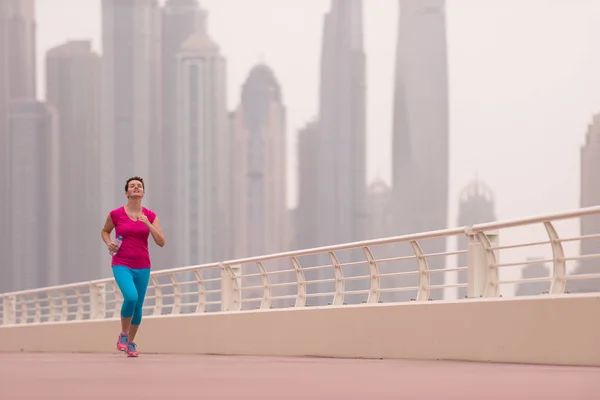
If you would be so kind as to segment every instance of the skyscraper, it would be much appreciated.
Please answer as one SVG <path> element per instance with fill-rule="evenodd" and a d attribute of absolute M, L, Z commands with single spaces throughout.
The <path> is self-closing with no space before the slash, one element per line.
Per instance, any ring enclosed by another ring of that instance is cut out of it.
<path fill-rule="evenodd" d="M 9 96 L 8 75 L 8 2 L 0 2 L 0 149 L 5 149 L 4 142 L 7 132 L 7 105 Z M 3 166 L 4 155 L 3 150 L 0 150 L 0 166 Z M 0 189 L 3 181 L 2 173 L 0 173 Z"/>
<path fill-rule="evenodd" d="M 103 278 L 109 270 L 100 262 L 102 246 L 98 236 L 100 223 L 82 223 L 92 216 L 97 217 L 103 214 L 100 202 L 100 114 L 101 64 L 100 56 L 92 50 L 90 41 L 71 41 L 51 49 L 47 52 L 46 69 L 47 100 L 56 110 L 60 119 L 58 141 L 59 190 L 61 195 L 61 201 L 59 207 L 59 225 L 53 228 L 65 235 L 60 242 L 60 284 Z"/>
<path fill-rule="evenodd" d="M 391 189 L 382 179 L 377 179 L 369 185 L 367 193 L 367 200 L 369 221 L 368 225 L 367 234 L 368 239 L 376 239 L 391 236 L 391 228 L 392 230 L 391 219 L 392 213 L 390 212 L 391 200 Z"/>
<path fill-rule="evenodd" d="M 528 296 L 539 295 L 549 291 L 550 287 L 550 282 L 526 282 L 517 284 L 515 295 L 518 296 Z M 524 266 L 521 273 L 523 279 L 549 278 L 549 270 L 546 264 L 542 262 L 538 262 Z M 541 260 L 543 258 L 531 258 L 531 257 L 526 260 L 530 262 L 537 260 Z"/>
<path fill-rule="evenodd" d="M 320 131 L 318 121 L 311 121 L 298 131 L 298 143 L 297 147 L 298 161 L 298 204 L 292 215 L 293 237 L 293 245 L 295 249 L 305 249 L 318 247 L 318 240 L 317 233 L 320 227 L 317 214 L 319 205 L 318 188 L 318 178 L 319 174 L 317 162 L 318 156 L 317 152 Z M 320 265 L 326 265 L 331 261 L 320 259 L 315 256 L 300 257 L 299 261 L 303 267 L 310 267 Z M 323 274 L 316 270 L 305 271 L 305 277 L 307 281 L 316 280 Z M 308 293 L 318 292 L 318 285 L 321 285 L 329 291 L 331 288 L 319 283 L 307 284 L 306 289 Z M 324 303 L 322 299 L 307 301 L 307 305 L 313 305 L 319 302 Z M 325 264 L 318 264 L 322 260 Z"/>
<path fill-rule="evenodd" d="M 56 150 L 57 138 L 56 113 L 45 104 L 34 100 L 14 100 L 9 106 L 9 144 L 10 158 L 8 174 L 10 190 L 9 194 L 10 214 L 9 220 L 11 227 L 10 236 L 12 247 L 8 265 L 13 267 L 12 290 L 31 289 L 56 284 L 58 279 L 58 236 L 56 232 L 58 201 L 58 191 Z M 68 236 L 59 239 L 69 240 Z"/>
<path fill-rule="evenodd" d="M 581 149 L 581 175 L 580 192 L 581 190 L 580 203 L 581 207 L 600 206 L 600 113 L 594 116 L 592 121 L 587 130 L 585 143 Z M 600 280 L 595 279 L 591 280 L 575 280 L 567 283 L 567 290 L 571 292 L 595 292 L 600 290 Z M 582 217 L 580 225 L 581 236 L 592 235 L 596 235 L 600 233 L 600 215 Z M 592 274 L 600 272 L 600 258 L 592 258 L 588 259 L 580 260 L 575 272 L 577 274 Z M 582 239 L 580 246 L 580 256 L 587 256 L 600 253 L 600 239 Z"/>
<path fill-rule="evenodd" d="M 226 64 L 217 44 L 211 39 L 205 30 L 199 30 L 184 42 L 178 57 L 178 141 L 181 145 L 178 155 L 180 175 L 174 177 L 177 186 L 175 199 L 178 203 L 176 225 L 180 233 L 173 240 L 183 245 L 184 265 L 193 265 L 202 263 L 220 261 L 226 247 L 227 225 L 225 215 L 229 208 L 230 196 L 226 191 L 228 187 L 230 157 L 226 150 L 229 149 L 226 101 Z"/>
<path fill-rule="evenodd" d="M 478 180 L 474 180 L 467 185 L 460 194 L 458 218 L 458 226 L 470 226 L 481 223 L 491 222 L 496 219 L 494 194 L 490 188 L 482 182 Z M 467 250 L 468 246 L 468 239 L 464 234 L 457 237 L 457 250 Z M 468 254 L 458 254 L 458 267 L 468 267 Z M 457 282 L 466 284 L 468 279 L 468 272 L 459 270 Z M 467 288 L 461 288 L 458 288 L 458 298 L 464 298 L 468 292 Z"/>
<path fill-rule="evenodd" d="M 272 70 L 263 63 L 252 68 L 243 86 L 241 103 L 236 112 L 233 152 L 231 161 L 234 180 L 232 198 L 235 203 L 233 220 L 237 226 L 229 233 L 233 234 L 234 257 L 256 256 L 286 251 L 289 245 L 288 241 L 286 195 L 286 116 L 281 93 L 281 89 Z"/>
<path fill-rule="evenodd" d="M 8 138 L 8 104 L 9 100 L 8 67 L 8 2 L 4 2 L 0 1 L 0 217 L 5 223 L 0 225 L 0 253 L 4 255 L 4 260 L 0 262 L 0 293 L 10 291 L 12 287 L 12 266 L 9 262 L 10 258 L 9 253 L 10 247 L 8 238 L 10 230 L 7 218 L 9 214 L 8 166 L 9 159 Z"/>
<path fill-rule="evenodd" d="M 126 200 L 123 187 L 127 178 L 136 175 L 144 176 L 146 187 L 145 205 L 156 210 L 159 216 L 160 181 L 162 164 L 161 155 L 161 118 L 160 97 L 161 93 L 160 56 L 160 12 L 157 0 L 138 0 L 134 1 L 112 0 L 102 0 L 102 39 L 103 43 L 102 96 L 102 172 L 103 214 L 107 215 L 110 210 L 122 205 Z"/>
<path fill-rule="evenodd" d="M 11 167 L 12 159 L 9 123 L 9 109 L 11 101 L 23 101 L 35 99 L 36 94 L 35 85 L 36 80 L 35 69 L 36 58 L 35 53 L 35 0 L 5 0 L 0 2 L 0 217 L 5 222 L 0 225 L 0 253 L 4 256 L 0 266 L 0 291 L 9 291 L 14 289 L 19 283 L 13 279 L 14 264 L 11 263 L 11 253 L 20 251 L 12 242 L 11 224 L 13 213 L 11 206 L 11 183 L 14 179 L 11 175 Z"/>
<path fill-rule="evenodd" d="M 176 177 L 184 172 L 178 168 L 178 152 L 181 146 L 177 132 L 178 98 L 177 71 L 177 57 L 183 43 L 195 32 L 206 29 L 206 12 L 199 7 L 197 0 L 167 0 L 162 13 L 162 136 L 161 144 L 162 150 L 163 178 L 161 184 L 161 195 L 159 208 L 163 231 L 169 243 L 154 255 L 155 264 L 160 268 L 171 268 L 184 266 L 183 253 L 178 247 L 179 243 L 174 241 L 178 227 L 175 223 L 177 202 L 172 201 L 172 197 L 177 196 Z"/>
<path fill-rule="evenodd" d="M 7 59 L 10 79 L 9 82 L 9 88 L 10 98 L 19 100 L 36 98 L 36 37 L 35 8 L 35 0 L 3 0 L 7 11 L 8 43 L 8 57 Z"/>
<path fill-rule="evenodd" d="M 330 245 L 363 239 L 365 234 L 366 204 L 366 90 L 365 56 L 363 45 L 362 0 L 332 0 L 331 10 L 325 15 L 322 48 L 319 119 L 319 131 L 316 148 L 312 151 L 317 151 L 317 218 L 319 222 L 319 229 L 315 233 L 318 245 Z"/>
<path fill-rule="evenodd" d="M 316 157 L 316 152 L 318 144 L 319 127 L 317 121 L 313 121 L 306 124 L 298 133 L 298 143 L 297 147 L 298 157 L 298 182 L 299 180 L 298 204 L 293 216 L 294 241 L 293 239 L 295 249 L 304 249 L 317 247 L 317 243 L 316 232 L 318 231 L 317 218 L 318 201 L 317 196 L 317 179 L 318 175 Z"/>
<path fill-rule="evenodd" d="M 298 147 L 299 182 L 300 186 L 298 205 L 293 215 L 294 235 L 293 243 L 295 248 L 308 248 L 354 241 L 366 238 L 366 217 L 366 89 L 365 56 L 363 44 L 362 0 L 331 0 L 331 8 L 324 17 L 318 118 L 300 131 Z M 327 254 L 320 257 L 303 257 L 303 266 L 327 265 L 332 262 Z M 307 281 L 333 278 L 328 270 L 316 270 L 307 272 Z M 333 291 L 333 284 L 326 283 L 308 284 L 307 293 Z M 363 257 L 362 253 L 345 252 L 341 257 L 341 262 Z M 319 297 L 308 301 L 308 305 L 326 304 L 327 299 Z M 345 271 L 347 276 L 365 273 L 353 267 Z"/>
<path fill-rule="evenodd" d="M 392 175 L 395 210 L 394 235 L 415 233 L 447 228 L 449 170 L 449 123 L 445 4 L 445 0 L 400 0 L 400 13 L 397 44 L 392 156 Z M 422 241 L 423 253 L 442 253 L 446 251 L 446 239 Z M 445 257 L 437 257 L 428 261 L 430 269 L 445 268 Z M 432 274 L 431 285 L 439 285 L 444 283 L 444 274 Z M 442 294 L 433 292 L 433 298 L 440 299 Z"/>

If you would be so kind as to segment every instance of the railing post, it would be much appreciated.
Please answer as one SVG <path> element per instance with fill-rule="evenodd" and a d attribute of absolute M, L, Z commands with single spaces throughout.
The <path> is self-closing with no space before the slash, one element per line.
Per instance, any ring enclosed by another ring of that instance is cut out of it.
<path fill-rule="evenodd" d="M 236 311 L 241 309 L 241 265 L 238 264 L 234 265 L 225 265 L 221 264 L 221 311 Z"/>
<path fill-rule="evenodd" d="M 162 289 L 158 281 L 158 279 L 155 275 L 151 275 L 150 280 L 150 282 L 154 291 L 155 302 L 154 306 L 153 315 L 161 315 L 163 307 L 163 298 Z"/>
<path fill-rule="evenodd" d="M 3 320 L 3 325 L 11 325 L 16 324 L 16 300 L 15 296 L 2 296 Z"/>
<path fill-rule="evenodd" d="M 499 277 L 499 271 L 496 265 L 500 263 L 499 250 L 494 249 L 499 246 L 499 230 L 491 230 L 480 234 L 485 238 L 484 247 L 486 250 L 486 259 L 488 266 L 488 282 L 486 294 L 486 297 L 498 297 L 500 294 L 500 287 L 498 283 Z"/>
<path fill-rule="evenodd" d="M 90 319 L 104 319 L 106 314 L 105 303 L 106 305 L 106 284 L 92 284 L 90 287 Z"/>
<path fill-rule="evenodd" d="M 497 296 L 497 271 L 494 266 L 497 262 L 497 251 L 491 248 L 498 245 L 498 234 L 496 231 L 484 232 L 476 232 L 470 227 L 464 231 L 468 238 L 468 298 L 489 297 L 493 297 Z"/>
<path fill-rule="evenodd" d="M 483 297 L 487 283 L 487 267 L 485 254 L 485 250 L 482 243 L 478 240 L 477 235 L 472 229 L 468 228 L 465 232 L 468 238 L 468 247 L 467 251 L 468 259 L 468 297 L 471 298 Z"/>

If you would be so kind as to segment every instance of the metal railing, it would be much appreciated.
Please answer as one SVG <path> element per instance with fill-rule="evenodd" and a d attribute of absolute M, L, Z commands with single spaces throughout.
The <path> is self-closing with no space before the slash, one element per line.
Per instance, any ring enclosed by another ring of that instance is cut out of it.
<path fill-rule="evenodd" d="M 600 234 L 560 238 L 555 225 L 560 221 L 600 215 L 600 206 L 573 211 L 493 223 L 295 251 L 152 272 L 144 308 L 144 315 L 166 315 L 294 307 L 301 307 L 391 302 L 443 300 L 443 292 L 451 288 L 468 288 L 468 297 L 499 297 L 501 285 L 541 282 L 549 283 L 549 294 L 566 294 L 566 283 L 571 280 L 600 279 L 600 273 L 568 275 L 567 263 L 600 258 L 600 253 L 568 256 L 563 244 L 600 239 Z M 122 296 L 113 278 L 73 284 L 0 294 L 0 325 L 25 324 L 119 318 Z M 501 279 L 501 271 L 510 267 L 527 265 L 546 261 L 551 266 L 549 276 L 526 279 Z M 542 226 L 547 237 L 543 240 L 521 240 L 511 244 L 499 245 L 499 238 L 506 229 Z M 501 263 L 501 252 L 540 246 L 548 246 L 551 256 L 545 259 L 532 261 L 520 259 Z M 468 275 L 467 282 L 447 283 L 446 275 L 465 271 Z M 466 242 L 466 248 L 445 252 L 447 238 Z M 467 261 L 455 268 L 448 268 L 447 258 L 458 257 Z"/>

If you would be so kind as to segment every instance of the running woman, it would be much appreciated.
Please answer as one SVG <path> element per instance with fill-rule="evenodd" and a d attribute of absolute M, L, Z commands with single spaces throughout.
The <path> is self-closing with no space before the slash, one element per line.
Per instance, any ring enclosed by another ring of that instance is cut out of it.
<path fill-rule="evenodd" d="M 161 247 L 165 246 L 165 238 L 161 228 L 159 219 L 153 211 L 141 206 L 145 191 L 144 180 L 140 177 L 136 176 L 128 179 L 125 185 L 125 194 L 128 200 L 126 205 L 113 210 L 108 215 L 101 233 L 102 239 L 110 251 L 116 253 L 112 258 L 112 271 L 117 284 L 123 296 L 123 303 L 121 309 L 121 332 L 118 337 L 117 344 L 117 349 L 126 352 L 128 357 L 138 357 L 138 351 L 134 340 L 142 318 L 142 310 L 148 284 L 150 277 L 151 263 L 148 247 L 148 241 L 150 234 L 157 245 Z M 116 237 L 122 236 L 122 243 L 120 247 L 111 241 L 110 236 L 114 228 Z"/>

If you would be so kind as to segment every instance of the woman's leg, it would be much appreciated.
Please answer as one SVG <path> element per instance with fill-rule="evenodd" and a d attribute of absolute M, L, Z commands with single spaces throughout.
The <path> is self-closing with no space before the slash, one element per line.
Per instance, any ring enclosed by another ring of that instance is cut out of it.
<path fill-rule="evenodd" d="M 142 319 L 144 301 L 150 277 L 150 269 L 139 269 L 137 270 L 132 270 L 133 274 L 133 279 L 137 292 L 137 297 L 133 316 L 129 330 L 129 338 L 130 342 L 133 342 Z"/>
<path fill-rule="evenodd" d="M 118 286 L 123 296 L 123 303 L 121 309 L 121 333 L 116 347 L 120 350 L 126 350 L 129 339 L 129 332 L 132 319 L 135 311 L 135 307 L 138 299 L 138 292 L 135 284 L 133 271 L 129 268 L 124 266 L 113 266 L 113 275 Z"/>

